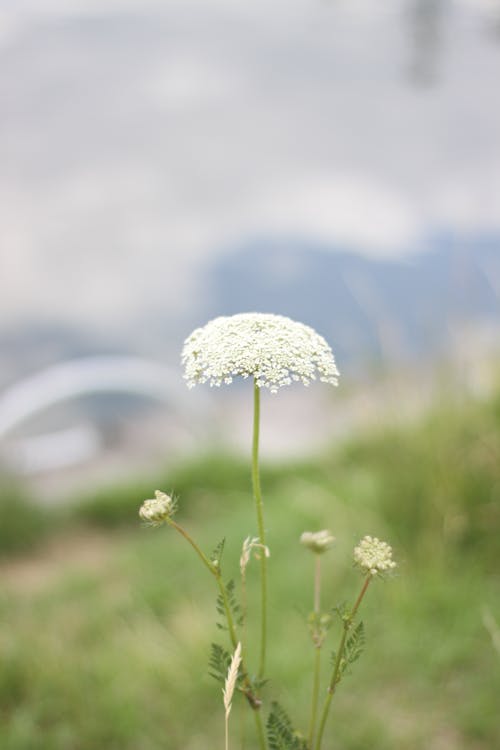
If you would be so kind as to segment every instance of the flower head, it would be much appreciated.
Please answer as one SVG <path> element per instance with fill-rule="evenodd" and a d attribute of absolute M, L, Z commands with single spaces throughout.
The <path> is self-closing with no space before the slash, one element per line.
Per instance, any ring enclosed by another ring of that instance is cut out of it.
<path fill-rule="evenodd" d="M 298 381 L 306 385 L 318 377 L 323 382 L 337 385 L 338 372 L 332 351 L 325 339 L 308 326 L 280 315 L 256 313 L 245 313 L 226 317 L 219 317 L 192 332 L 185 342 L 182 353 L 182 361 L 185 367 L 185 377 L 189 387 L 208 381 L 212 387 L 231 383 L 234 376 L 248 377 L 253 376 L 258 387 L 267 387 L 274 393 L 282 386 Z"/>
<path fill-rule="evenodd" d="M 396 567 L 396 563 L 392 559 L 392 548 L 385 542 L 381 541 L 376 537 L 367 536 L 362 539 L 354 550 L 354 561 L 363 572 L 375 575 L 379 573 L 383 573 Z"/>
<path fill-rule="evenodd" d="M 330 531 L 326 530 L 322 530 L 317 532 L 303 532 L 300 538 L 300 543 L 307 548 L 316 554 L 321 554 L 331 548 L 335 540 Z"/>
<path fill-rule="evenodd" d="M 175 513 L 176 508 L 176 504 L 174 499 L 162 491 L 156 490 L 154 499 L 146 499 L 139 510 L 139 515 L 143 521 L 152 526 L 160 526 Z"/>

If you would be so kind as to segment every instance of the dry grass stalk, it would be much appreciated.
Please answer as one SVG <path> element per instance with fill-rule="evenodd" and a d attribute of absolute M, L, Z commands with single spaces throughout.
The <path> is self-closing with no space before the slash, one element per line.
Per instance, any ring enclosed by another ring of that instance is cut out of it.
<path fill-rule="evenodd" d="M 237 680 L 239 667 L 241 662 L 241 643 L 238 643 L 232 658 L 223 690 L 223 695 L 225 711 L 225 746 L 226 750 L 229 748 L 228 729 L 228 722 L 232 704 L 232 700 Z"/>

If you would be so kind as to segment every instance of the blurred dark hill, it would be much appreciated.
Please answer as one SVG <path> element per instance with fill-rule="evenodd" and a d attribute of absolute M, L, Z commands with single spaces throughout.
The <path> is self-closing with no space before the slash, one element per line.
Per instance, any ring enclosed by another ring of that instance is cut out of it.
<path fill-rule="evenodd" d="M 218 259 L 209 272 L 210 304 L 204 319 L 244 311 L 265 311 L 287 315 L 311 325 L 333 342 L 340 361 L 354 369 L 367 361 L 381 361 L 388 365 L 397 364 L 416 357 L 432 359 L 449 351 L 461 331 L 487 327 L 496 329 L 500 324 L 500 237 L 484 235 L 458 247 L 450 237 L 443 236 L 433 239 L 430 251 L 401 259 L 375 259 L 301 242 L 271 242 L 262 239 L 246 244 L 238 254 L 232 253 Z"/>
<path fill-rule="evenodd" d="M 236 249 L 216 255 L 201 271 L 203 293 L 188 312 L 179 311 L 175 318 L 161 309 L 149 310 L 147 298 L 137 320 L 136 330 L 144 329 L 148 335 L 144 336 L 89 327 L 85 329 L 27 319 L 23 327 L 12 331 L 5 323 L 0 332 L 0 366 L 4 385 L 55 362 L 76 357 L 110 353 L 138 354 L 178 365 L 181 342 L 193 328 L 217 316 L 246 311 L 259 311 L 283 314 L 313 326 L 333 344 L 344 373 L 359 371 L 368 364 L 399 365 L 419 359 L 427 362 L 453 355 L 457 345 L 464 346 L 471 339 L 478 340 L 486 331 L 488 342 L 497 340 L 500 327 L 500 236 L 484 234 L 459 243 L 443 234 L 432 239 L 427 252 L 386 259 L 365 256 L 304 241 L 256 239 Z"/>

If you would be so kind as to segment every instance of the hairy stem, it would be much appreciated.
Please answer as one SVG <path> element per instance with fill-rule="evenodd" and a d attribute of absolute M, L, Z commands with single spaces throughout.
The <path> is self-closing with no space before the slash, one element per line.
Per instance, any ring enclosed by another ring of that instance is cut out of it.
<path fill-rule="evenodd" d="M 216 573 L 216 581 L 222 598 L 226 620 L 228 625 L 228 630 L 232 646 L 236 648 L 238 641 L 235 625 L 229 602 L 226 588 L 219 573 Z"/>
<path fill-rule="evenodd" d="M 254 379 L 254 407 L 253 430 L 252 453 L 252 478 L 254 498 L 256 507 L 259 541 L 263 550 L 260 560 L 261 576 L 261 638 L 260 645 L 259 678 L 263 678 L 265 673 L 266 653 L 267 629 L 267 559 L 265 553 L 264 547 L 266 543 L 263 510 L 263 503 L 260 483 L 259 462 L 259 438 L 260 416 L 260 389 Z"/>
<path fill-rule="evenodd" d="M 315 631 L 313 634 L 313 641 L 315 649 L 313 673 L 313 678 L 311 710 L 308 739 L 308 747 L 312 748 L 314 737 L 317 718 L 319 690 L 320 683 L 321 647 L 322 643 L 319 641 L 317 629 L 318 625 L 316 618 L 315 625 Z M 318 619 L 320 613 L 321 568 L 321 558 L 318 553 L 315 557 L 314 590 L 314 612 Z"/>
<path fill-rule="evenodd" d="M 226 618 L 228 625 L 228 630 L 233 648 L 236 648 L 238 641 L 234 621 L 231 610 L 226 588 L 221 577 L 220 568 L 215 566 L 207 557 L 187 531 L 171 518 L 167 522 L 186 539 L 196 552 L 204 564 L 215 578 L 222 598 Z"/>
<path fill-rule="evenodd" d="M 230 606 L 226 587 L 222 579 L 220 568 L 215 566 L 208 558 L 186 530 L 170 517 L 168 524 L 181 534 L 193 548 L 204 564 L 214 577 L 222 599 L 230 639 L 233 648 L 236 648 L 238 641 L 234 620 Z M 266 750 L 266 745 L 260 713 L 260 700 L 254 692 L 252 684 L 242 656 L 240 667 L 243 677 L 244 693 L 249 703 L 256 718 L 256 723 L 258 731 L 259 746 L 262 750 Z"/>
<path fill-rule="evenodd" d="M 241 634 L 242 654 L 242 658 L 246 658 L 247 634 L 247 611 L 248 607 L 247 600 L 246 575 L 246 571 L 242 568 L 241 575 L 241 610 L 242 614 L 241 619 Z"/>
<path fill-rule="evenodd" d="M 329 685 L 322 712 L 318 733 L 314 750 L 320 750 L 324 731 L 332 699 L 335 692 L 339 677 L 340 669 L 348 633 L 366 591 L 371 580 L 371 576 L 369 574 L 365 579 L 364 583 L 352 610 L 344 620 L 343 631 L 336 657 L 331 679 Z"/>
<path fill-rule="evenodd" d="M 254 710 L 253 712 L 255 719 L 257 734 L 259 742 L 259 746 L 260 750 L 266 750 L 267 746 L 264 729 L 262 721 L 261 710 Z"/>
<path fill-rule="evenodd" d="M 317 717 L 318 703 L 320 680 L 320 672 L 321 648 L 316 645 L 315 649 L 312 696 L 311 711 L 308 740 L 308 748 L 312 748 L 313 744 Z"/>
<path fill-rule="evenodd" d="M 177 523 L 170 517 L 167 522 L 172 527 L 184 537 L 193 548 L 196 552 L 204 564 L 209 570 L 213 575 L 217 577 L 218 573 L 217 569 L 207 557 L 200 548 L 187 531 Z"/>
<path fill-rule="evenodd" d="M 321 579 L 321 559 L 320 554 L 315 554 L 315 563 L 314 586 L 314 612 L 319 615 L 320 612 L 320 601 Z"/>

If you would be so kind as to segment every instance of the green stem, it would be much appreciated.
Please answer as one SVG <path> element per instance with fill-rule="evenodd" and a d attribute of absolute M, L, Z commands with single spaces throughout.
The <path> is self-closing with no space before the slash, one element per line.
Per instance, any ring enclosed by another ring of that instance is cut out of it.
<path fill-rule="evenodd" d="M 233 648 L 236 648 L 238 641 L 236 633 L 236 628 L 230 606 L 226 587 L 223 582 L 221 575 L 220 568 L 215 566 L 208 558 L 186 530 L 171 518 L 168 521 L 169 525 L 176 529 L 188 542 L 193 548 L 214 577 L 222 599 L 227 622 L 229 635 Z M 256 715 L 256 721 L 259 737 L 259 743 L 261 750 L 266 750 L 265 738 L 260 715 L 260 701 L 253 691 L 252 685 L 245 666 L 244 660 L 242 657 L 241 666 L 245 694 L 252 708 L 253 713 Z"/>
<path fill-rule="evenodd" d="M 308 743 L 308 748 L 312 748 L 313 744 L 317 716 L 320 679 L 320 672 L 321 650 L 320 646 L 315 646 L 315 652 L 313 682 L 311 713 L 309 732 Z"/>
<path fill-rule="evenodd" d="M 204 564 L 214 576 L 218 577 L 218 571 L 217 569 L 206 556 L 200 548 L 185 529 L 178 524 L 170 517 L 167 522 L 167 523 L 178 531 L 188 542 L 193 548 L 196 552 Z"/>
<path fill-rule="evenodd" d="M 315 750 L 320 750 L 324 731 L 332 699 L 335 692 L 338 681 L 340 669 L 348 633 L 352 623 L 366 591 L 371 580 L 371 576 L 369 574 L 365 580 L 354 606 L 349 615 L 344 621 L 344 627 L 337 654 L 322 713 L 316 742 L 314 746 Z"/>
<path fill-rule="evenodd" d="M 214 576 L 222 598 L 230 637 L 233 648 L 236 648 L 238 641 L 234 622 L 230 606 L 226 588 L 221 578 L 220 569 L 213 564 L 207 557 L 200 548 L 187 531 L 171 518 L 167 522 L 186 539 L 196 552 L 204 564 Z"/>
<path fill-rule="evenodd" d="M 216 580 L 222 599 L 226 618 L 228 625 L 228 631 L 233 648 L 236 648 L 238 641 L 234 622 L 230 606 L 226 588 L 221 578 L 219 572 L 216 576 Z M 244 671 L 243 666 L 243 661 L 242 664 L 242 671 Z"/>
<path fill-rule="evenodd" d="M 320 603 L 321 581 L 321 558 L 320 554 L 316 554 L 315 558 L 314 593 L 314 612 L 319 615 L 320 611 Z"/>
<path fill-rule="evenodd" d="M 233 648 L 236 648 L 238 641 L 234 622 L 230 606 L 226 588 L 221 577 L 220 569 L 213 564 L 206 556 L 198 545 L 186 530 L 171 518 L 166 522 L 183 536 L 193 548 L 204 564 L 215 578 L 222 598 L 230 637 Z"/>
<path fill-rule="evenodd" d="M 261 750 L 266 750 L 267 745 L 263 726 L 261 712 L 259 708 L 253 711 L 255 719 L 257 734 L 259 742 L 259 746 Z"/>
<path fill-rule="evenodd" d="M 247 602 L 246 573 L 244 568 L 241 573 L 241 610 L 242 614 L 241 619 L 241 647 L 242 659 L 246 659 L 247 635 L 247 612 L 248 606 Z"/>
<path fill-rule="evenodd" d="M 315 652 L 313 674 L 313 681 L 310 722 L 309 726 L 308 743 L 308 748 L 312 748 L 313 744 L 317 717 L 320 680 L 321 650 L 322 640 L 319 640 L 319 635 L 317 631 L 318 626 L 317 619 L 320 615 L 321 566 L 321 558 L 318 553 L 315 557 L 314 592 L 314 612 L 317 617 L 313 637 Z"/>
<path fill-rule="evenodd" d="M 253 430 L 252 453 L 252 476 L 253 490 L 256 508 L 259 539 L 260 544 L 263 545 L 260 558 L 261 576 L 261 638 L 260 647 L 259 678 L 263 678 L 265 673 L 267 630 L 267 560 L 264 547 L 266 543 L 263 510 L 263 502 L 260 484 L 259 463 L 259 437 L 260 415 L 260 390 L 254 379 L 254 407 Z"/>

